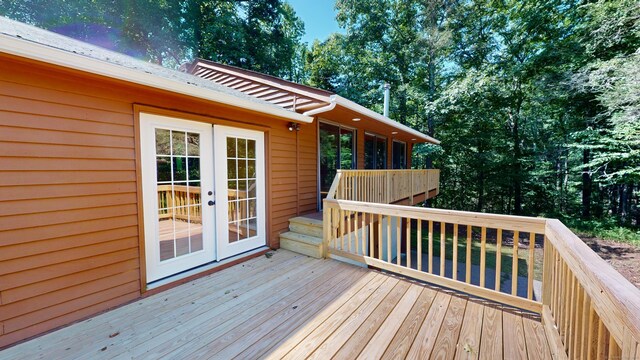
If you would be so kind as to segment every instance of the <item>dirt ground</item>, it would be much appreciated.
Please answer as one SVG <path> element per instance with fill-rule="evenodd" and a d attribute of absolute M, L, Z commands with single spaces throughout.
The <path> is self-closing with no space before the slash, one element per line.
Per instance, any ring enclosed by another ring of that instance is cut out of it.
<path fill-rule="evenodd" d="M 640 288 L 640 248 L 632 245 L 589 237 L 579 235 L 583 240 L 588 245 L 614 268 L 638 288 Z"/>

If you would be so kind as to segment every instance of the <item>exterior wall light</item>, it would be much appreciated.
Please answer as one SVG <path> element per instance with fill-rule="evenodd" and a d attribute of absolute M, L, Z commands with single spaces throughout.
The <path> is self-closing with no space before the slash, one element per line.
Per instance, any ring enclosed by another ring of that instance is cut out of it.
<path fill-rule="evenodd" d="M 300 124 L 292 122 L 291 121 L 288 125 L 288 130 L 291 131 L 299 131 L 300 129 Z"/>

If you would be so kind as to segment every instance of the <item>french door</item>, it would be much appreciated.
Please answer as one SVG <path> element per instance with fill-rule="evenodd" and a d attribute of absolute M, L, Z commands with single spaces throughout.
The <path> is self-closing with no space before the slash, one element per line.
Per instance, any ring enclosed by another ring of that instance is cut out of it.
<path fill-rule="evenodd" d="M 214 133 L 217 211 L 216 216 L 218 227 L 218 258 L 222 259 L 265 245 L 266 241 L 265 226 L 265 179 L 264 136 L 262 132 L 242 129 L 225 126 L 214 125 Z"/>
<path fill-rule="evenodd" d="M 219 260 L 265 245 L 264 133 L 232 128 L 150 114 L 141 113 L 140 117 L 145 244 L 147 282 L 152 282 L 214 261 Z"/>

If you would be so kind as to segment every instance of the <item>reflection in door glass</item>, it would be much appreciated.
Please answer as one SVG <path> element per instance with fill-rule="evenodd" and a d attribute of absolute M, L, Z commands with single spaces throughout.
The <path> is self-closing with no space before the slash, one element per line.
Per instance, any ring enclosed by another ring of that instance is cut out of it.
<path fill-rule="evenodd" d="M 256 141 L 251 139 L 232 137 L 227 137 L 227 173 L 228 185 L 227 189 L 228 205 L 228 213 L 229 243 L 233 243 L 238 241 L 257 236 L 257 222 L 256 201 L 257 197 L 256 188 Z"/>
<path fill-rule="evenodd" d="M 158 237 L 160 252 L 159 256 L 161 261 L 165 261 L 177 257 L 203 250 L 201 189 L 200 178 L 200 134 L 166 129 L 156 129 L 155 133 L 156 149 L 156 158 L 158 213 Z"/>

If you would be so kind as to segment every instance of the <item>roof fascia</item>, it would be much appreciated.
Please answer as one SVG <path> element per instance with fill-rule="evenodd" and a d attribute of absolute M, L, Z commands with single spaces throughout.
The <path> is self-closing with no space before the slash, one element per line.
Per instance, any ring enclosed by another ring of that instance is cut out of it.
<path fill-rule="evenodd" d="M 352 101 L 338 95 L 334 95 L 330 97 L 331 104 L 327 106 L 306 112 L 305 115 L 316 115 L 320 113 L 331 111 L 338 105 L 363 115 L 379 122 L 395 128 L 399 130 L 410 134 L 427 142 L 439 145 L 440 141 L 436 139 L 386 117 Z"/>

